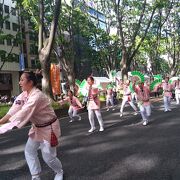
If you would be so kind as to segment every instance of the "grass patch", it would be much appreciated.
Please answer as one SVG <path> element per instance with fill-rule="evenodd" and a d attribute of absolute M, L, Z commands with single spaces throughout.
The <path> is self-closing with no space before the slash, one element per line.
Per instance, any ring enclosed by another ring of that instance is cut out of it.
<path fill-rule="evenodd" d="M 0 118 L 2 118 L 5 114 L 6 116 L 6 114 L 9 110 L 11 106 L 11 105 L 2 104 L 1 106 L 0 104 Z"/>

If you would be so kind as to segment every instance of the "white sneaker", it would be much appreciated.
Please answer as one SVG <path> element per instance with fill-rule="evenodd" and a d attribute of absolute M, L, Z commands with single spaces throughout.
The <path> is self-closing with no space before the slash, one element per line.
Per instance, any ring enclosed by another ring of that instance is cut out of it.
<path fill-rule="evenodd" d="M 87 132 L 91 132 L 90 133 L 94 131 L 96 129 L 94 128 L 96 127 L 92 128 Z"/>
<path fill-rule="evenodd" d="M 74 121 L 72 119 L 68 122 L 72 123 Z"/>
<path fill-rule="evenodd" d="M 168 112 L 168 110 L 164 110 L 164 112 Z"/>
<path fill-rule="evenodd" d="M 111 110 L 114 111 L 116 109 L 114 108 Z"/>
<path fill-rule="evenodd" d="M 136 113 L 135 111 L 133 115 L 138 115 L 137 111 Z"/>
<path fill-rule="evenodd" d="M 143 126 L 145 126 L 149 123 L 146 121 L 145 121 L 143 122 Z"/>
<path fill-rule="evenodd" d="M 55 180 L 63 180 L 63 173 L 57 173 L 54 179 Z"/>
<path fill-rule="evenodd" d="M 78 119 L 78 121 L 81 121 L 81 115 Z"/>
<path fill-rule="evenodd" d="M 102 127 L 101 126 L 99 130 L 100 132 L 104 131 L 104 128 Z"/>
<path fill-rule="evenodd" d="M 123 113 L 120 113 L 120 117 L 124 116 L 123 115 Z"/>
<path fill-rule="evenodd" d="M 108 109 L 105 111 L 109 111 L 109 107 Z"/>

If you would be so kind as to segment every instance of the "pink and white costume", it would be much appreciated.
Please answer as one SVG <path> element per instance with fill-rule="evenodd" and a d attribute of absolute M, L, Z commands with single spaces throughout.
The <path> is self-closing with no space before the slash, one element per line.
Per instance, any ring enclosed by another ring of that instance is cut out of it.
<path fill-rule="evenodd" d="M 150 101 L 150 91 L 148 86 L 143 86 L 142 91 L 139 86 L 136 86 L 135 89 L 135 91 L 137 95 L 138 104 L 140 111 L 143 121 L 143 125 L 147 125 L 147 124 L 149 120 L 149 118 L 151 114 L 151 105 L 149 99 Z"/>
<path fill-rule="evenodd" d="M 60 136 L 60 126 L 56 116 L 53 109 L 50 104 L 49 99 L 38 89 L 34 87 L 31 91 L 29 95 L 25 92 L 22 92 L 16 99 L 13 105 L 10 109 L 8 113 L 11 117 L 8 124 L 3 125 L 0 129 L 1 133 L 5 133 L 7 131 L 11 129 L 15 126 L 19 128 L 23 127 L 25 125 L 29 122 L 33 123 L 29 132 L 29 138 L 26 144 L 25 151 L 25 156 L 32 176 L 33 175 L 40 174 L 41 170 L 40 162 L 39 161 L 37 151 L 39 147 L 40 147 L 44 161 L 48 164 L 48 166 L 52 168 L 55 173 L 59 174 L 63 174 L 62 166 L 60 160 L 56 156 L 56 147 L 51 147 L 50 143 L 51 135 L 51 126 L 57 138 Z M 43 125 L 50 122 L 54 122 L 52 124 L 47 126 L 38 128 L 36 125 Z"/>
<path fill-rule="evenodd" d="M 91 130 L 90 128 L 89 132 L 93 132 L 95 129 L 94 117 L 94 113 L 95 113 L 99 123 L 100 127 L 100 131 L 103 131 L 104 130 L 104 126 L 103 121 L 100 110 L 100 102 L 98 96 L 98 88 L 90 87 L 91 86 L 87 87 L 88 91 L 88 102 L 87 107 L 88 111 L 89 121 L 91 126 Z"/>
<path fill-rule="evenodd" d="M 123 87 L 123 98 L 120 110 L 120 116 L 124 115 L 123 114 L 123 110 L 125 106 L 126 102 L 127 104 L 127 101 L 134 110 L 136 114 L 137 112 L 137 108 L 132 101 L 131 93 L 130 88 L 128 85 L 124 84 Z"/>
<path fill-rule="evenodd" d="M 109 110 L 109 104 L 111 104 L 111 106 L 113 109 L 114 111 L 114 107 L 113 96 L 113 90 L 111 89 L 107 89 L 106 102 L 106 106 L 108 109 L 106 110 Z"/>
<path fill-rule="evenodd" d="M 176 104 L 180 104 L 180 81 L 179 79 L 176 83 L 175 81 L 175 94 L 176 100 Z"/>
<path fill-rule="evenodd" d="M 63 101 L 65 101 L 69 103 L 70 105 L 68 112 L 70 119 L 71 119 L 70 122 L 74 121 L 74 120 L 77 116 L 78 120 L 81 120 L 81 116 L 80 116 L 77 114 L 79 109 L 82 108 L 82 104 L 80 102 L 77 97 L 73 96 L 72 99 L 70 97 L 66 97 Z"/>
<path fill-rule="evenodd" d="M 168 83 L 164 82 L 162 85 L 163 90 L 164 94 L 163 98 L 164 102 L 164 110 L 165 112 L 170 111 L 171 111 L 170 107 L 172 94 L 172 85 Z"/>

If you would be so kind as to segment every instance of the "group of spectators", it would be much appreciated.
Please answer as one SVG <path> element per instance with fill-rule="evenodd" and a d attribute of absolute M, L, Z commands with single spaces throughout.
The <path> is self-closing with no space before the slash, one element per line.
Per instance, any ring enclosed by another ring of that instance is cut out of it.
<path fill-rule="evenodd" d="M 13 96 L 9 97 L 8 95 L 1 96 L 0 94 L 0 103 L 3 104 L 11 104 L 15 101 L 16 97 L 17 96 Z"/>

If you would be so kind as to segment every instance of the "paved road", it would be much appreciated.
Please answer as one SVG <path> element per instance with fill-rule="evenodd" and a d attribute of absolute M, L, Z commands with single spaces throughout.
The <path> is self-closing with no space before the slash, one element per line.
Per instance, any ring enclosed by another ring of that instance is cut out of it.
<path fill-rule="evenodd" d="M 173 112 L 163 113 L 163 106 L 161 100 L 153 103 L 153 111 L 151 123 L 146 127 L 142 126 L 140 115 L 134 116 L 132 114 L 132 110 L 128 107 L 125 108 L 126 113 L 121 119 L 119 116 L 119 106 L 116 111 L 107 112 L 102 110 L 105 123 L 105 132 L 96 132 L 91 134 L 87 133 L 89 126 L 87 115 L 87 113 L 84 114 L 81 122 L 68 123 L 68 118 L 61 119 L 61 124 L 62 132 L 61 143 L 58 149 L 58 156 L 62 162 L 65 175 L 65 180 L 180 180 L 180 112 L 179 107 L 173 101 Z M 6 134 L 0 136 L 0 180 L 30 180 L 29 172 L 24 157 L 23 151 L 27 138 L 27 134 L 29 127 L 24 128 L 19 130 L 15 130 Z M 53 172 L 43 163 L 41 163 L 43 168 L 42 180 L 53 180 Z M 41 162 L 42 162 L 41 154 L 40 156 Z"/>

